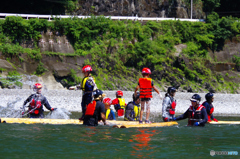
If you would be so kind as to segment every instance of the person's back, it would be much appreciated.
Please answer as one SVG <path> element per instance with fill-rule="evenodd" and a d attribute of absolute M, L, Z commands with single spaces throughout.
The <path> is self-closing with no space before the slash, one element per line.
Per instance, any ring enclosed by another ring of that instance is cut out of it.
<path fill-rule="evenodd" d="M 126 99 L 122 98 L 123 96 L 123 92 L 119 90 L 119 91 L 116 92 L 116 98 L 112 101 L 112 105 L 113 104 L 115 109 L 117 113 L 117 116 L 120 117 L 124 117 L 124 113 L 126 105 L 125 100 Z"/>
<path fill-rule="evenodd" d="M 146 105 L 146 110 L 147 108 L 146 114 L 146 118 L 145 123 L 152 123 L 149 120 L 150 113 L 150 109 L 152 94 L 152 89 L 154 89 L 159 95 L 160 99 L 162 99 L 162 97 L 160 93 L 156 87 L 155 87 L 153 82 L 151 78 L 149 77 L 151 73 L 151 70 L 148 68 L 143 68 L 142 71 L 142 78 L 139 78 L 138 85 L 135 90 L 135 96 L 138 89 L 140 89 L 141 107 L 139 122 L 139 123 L 143 123 L 142 119 L 144 110 L 145 108 L 145 103 Z"/>
<path fill-rule="evenodd" d="M 140 95 L 138 92 L 136 98 L 134 93 L 133 96 L 133 101 L 128 103 L 125 110 L 125 115 L 124 120 L 127 121 L 139 121 L 139 118 L 141 109 L 139 103 L 140 105 Z"/>
<path fill-rule="evenodd" d="M 109 98 L 105 98 L 103 101 L 103 102 L 105 106 L 105 109 L 106 113 L 105 111 L 106 117 L 106 119 L 109 120 L 116 120 L 114 111 L 110 108 L 111 104 L 112 104 L 112 100 Z"/>
<path fill-rule="evenodd" d="M 113 110 L 109 108 L 110 109 L 106 109 L 106 119 L 109 120 L 116 120 L 115 114 Z"/>
<path fill-rule="evenodd" d="M 102 120 L 106 126 L 105 106 L 102 102 L 103 99 L 105 95 L 102 91 L 97 89 L 93 93 L 94 100 L 90 103 L 88 105 L 86 109 L 85 115 L 83 120 L 83 124 L 89 126 L 98 126 L 98 121 Z"/>
<path fill-rule="evenodd" d="M 90 107 L 92 107 L 92 110 L 91 110 L 88 108 L 86 109 L 88 110 L 86 110 L 83 124 L 85 125 L 92 126 L 98 126 L 98 121 L 101 120 L 101 112 L 105 112 L 104 104 L 100 101 L 98 100 L 96 101 L 91 102 L 93 103 L 88 104 L 88 107 Z"/>

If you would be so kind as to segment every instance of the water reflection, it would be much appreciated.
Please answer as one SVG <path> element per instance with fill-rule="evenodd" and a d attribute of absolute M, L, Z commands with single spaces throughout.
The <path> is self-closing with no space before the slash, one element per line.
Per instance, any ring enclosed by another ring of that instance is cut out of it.
<path fill-rule="evenodd" d="M 147 156 L 151 156 L 151 154 L 155 151 L 148 151 L 156 148 L 156 146 L 151 145 L 150 142 L 153 136 L 162 132 L 162 131 L 151 130 L 147 129 L 140 129 L 138 130 L 139 134 L 135 134 L 131 136 L 131 139 L 129 139 L 129 142 L 133 144 L 133 147 L 131 147 L 135 150 L 131 151 L 131 155 L 138 158 L 145 158 Z M 145 153 L 146 149 L 148 152 L 149 153 Z"/>

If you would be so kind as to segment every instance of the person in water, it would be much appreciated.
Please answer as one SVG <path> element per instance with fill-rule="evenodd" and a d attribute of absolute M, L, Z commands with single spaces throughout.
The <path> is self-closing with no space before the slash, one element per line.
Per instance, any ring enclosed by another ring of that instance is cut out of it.
<path fill-rule="evenodd" d="M 201 104 L 206 108 L 206 109 L 208 117 L 208 122 L 211 122 L 211 119 L 215 121 L 215 122 L 219 122 L 218 121 L 216 118 L 215 119 L 213 115 L 214 109 L 214 108 L 212 104 L 214 100 L 214 94 L 212 93 L 207 93 L 205 96 L 206 101 Z"/>
<path fill-rule="evenodd" d="M 27 114 L 29 118 L 44 118 L 44 114 L 43 105 L 49 110 L 52 111 L 57 109 L 55 108 L 51 108 L 51 107 L 46 97 L 41 94 L 42 90 L 42 85 L 39 83 L 37 83 L 33 86 L 33 90 L 37 93 L 32 94 L 24 101 L 23 106 L 23 110 L 22 115 L 24 115 L 25 111 L 25 107 L 28 102 L 30 102 L 28 107 L 28 111 Z"/>
<path fill-rule="evenodd" d="M 114 111 L 110 108 L 112 102 L 110 98 L 106 98 L 103 100 L 104 106 L 105 104 L 105 109 L 106 119 L 109 120 L 116 120 Z"/>
<path fill-rule="evenodd" d="M 83 124 L 89 126 L 98 126 L 98 121 L 102 120 L 105 126 L 106 124 L 105 107 L 106 106 L 102 103 L 104 96 L 105 98 L 105 94 L 103 94 L 102 90 L 96 89 L 98 90 L 93 91 L 93 97 L 94 97 L 93 101 L 88 104 L 86 110 L 85 115 L 83 120 Z"/>
<path fill-rule="evenodd" d="M 174 120 L 180 120 L 188 118 L 188 126 L 205 126 L 205 123 L 208 121 L 207 114 L 206 110 L 204 106 L 200 104 L 201 98 L 198 94 L 194 94 L 190 100 L 191 101 L 191 105 L 187 110 L 185 113 L 178 117 L 173 119 Z"/>
<path fill-rule="evenodd" d="M 86 107 L 92 100 L 92 92 L 97 89 L 97 86 L 94 79 L 91 75 L 92 67 L 89 65 L 87 65 L 82 68 L 82 72 L 84 73 L 84 78 L 82 80 L 80 87 L 82 90 L 82 100 L 81 104 L 82 110 L 82 118 L 81 116 L 80 120 L 83 120 L 85 114 L 86 108 Z"/>
<path fill-rule="evenodd" d="M 134 93 L 133 95 L 133 101 L 129 102 L 126 107 L 125 111 L 125 115 L 124 120 L 127 121 L 139 121 L 140 109 L 141 111 L 140 104 L 140 94 L 141 93 L 137 92 L 136 98 Z"/>
<path fill-rule="evenodd" d="M 124 111 L 126 106 L 125 99 L 121 97 L 123 97 L 123 92 L 120 90 L 119 89 L 116 93 L 116 98 L 112 101 L 112 105 L 113 104 L 115 109 L 117 113 L 117 116 L 121 118 L 125 117 L 124 116 Z"/>
<path fill-rule="evenodd" d="M 165 98 L 163 99 L 162 108 L 162 115 L 163 121 L 168 122 L 166 121 L 171 121 L 173 120 L 175 116 L 176 100 L 174 98 L 176 92 L 176 88 L 174 87 L 169 87 L 166 94 L 165 93 Z"/>
<path fill-rule="evenodd" d="M 152 95 L 152 89 L 154 89 L 159 95 L 160 99 L 162 99 L 162 97 L 160 93 L 156 87 L 155 87 L 153 82 L 151 78 L 149 77 L 151 73 L 151 70 L 148 68 L 143 68 L 142 71 L 142 75 L 143 77 L 139 79 L 138 85 L 135 90 L 135 96 L 137 96 L 137 92 L 139 88 L 140 89 L 141 107 L 139 123 L 143 123 L 142 120 L 145 105 L 146 103 L 146 118 L 145 123 L 152 123 L 149 120 L 150 111 L 150 107 Z"/>

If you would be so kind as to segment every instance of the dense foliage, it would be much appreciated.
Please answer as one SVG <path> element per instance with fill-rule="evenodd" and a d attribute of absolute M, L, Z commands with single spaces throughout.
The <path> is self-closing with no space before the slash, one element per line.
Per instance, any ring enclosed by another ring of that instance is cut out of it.
<path fill-rule="evenodd" d="M 161 22 L 149 21 L 144 24 L 138 21 L 115 21 L 102 17 L 93 17 L 86 19 L 56 19 L 52 22 L 36 19 L 25 20 L 20 17 L 8 17 L 4 20 L 0 20 L 0 51 L 5 55 L 15 55 L 22 52 L 28 53 L 30 58 L 36 59 L 39 64 L 38 70 L 36 70 L 36 74 L 41 74 L 46 71 L 41 62 L 41 54 L 38 48 L 37 43 L 41 36 L 41 32 L 45 32 L 48 29 L 60 32 L 61 35 L 66 35 L 75 49 L 75 56 L 82 56 L 91 55 L 92 60 L 85 61 L 85 64 L 89 64 L 93 66 L 96 79 L 101 89 L 118 89 L 120 85 L 124 85 L 123 89 L 131 89 L 136 86 L 137 77 L 140 77 L 140 70 L 144 67 L 149 67 L 153 72 L 152 77 L 156 80 L 156 84 L 161 87 L 164 84 L 171 85 L 185 89 L 191 87 L 191 91 L 207 90 L 214 91 L 221 91 L 224 89 L 234 92 L 238 85 L 236 84 L 225 82 L 222 75 L 214 73 L 204 65 L 208 62 L 217 62 L 209 56 L 208 49 L 209 47 L 213 52 L 222 48 L 226 39 L 230 39 L 238 35 L 240 30 L 240 23 L 233 18 L 219 18 L 217 14 L 211 14 L 206 21 L 206 23 L 200 22 L 172 21 L 159 21 Z M 19 44 L 27 40 L 35 42 L 35 49 L 30 49 L 22 48 Z M 175 45 L 184 44 L 187 46 L 178 57 L 175 54 Z M 72 75 L 71 81 L 76 83 L 76 77 Z M 213 80 L 218 82 L 212 82 Z"/>

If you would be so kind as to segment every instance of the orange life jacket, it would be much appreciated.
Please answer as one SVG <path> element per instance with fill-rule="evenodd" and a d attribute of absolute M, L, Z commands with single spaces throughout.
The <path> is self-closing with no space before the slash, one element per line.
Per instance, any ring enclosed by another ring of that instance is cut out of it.
<path fill-rule="evenodd" d="M 88 104 L 86 110 L 85 115 L 88 115 L 93 116 L 94 114 L 94 113 L 96 106 L 96 102 L 94 99 L 94 101 Z"/>
<path fill-rule="evenodd" d="M 152 79 L 150 78 L 139 78 L 140 94 L 140 98 L 152 98 Z"/>

